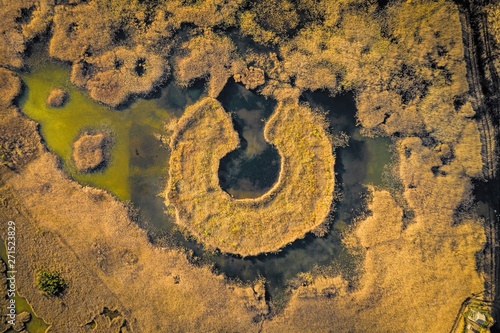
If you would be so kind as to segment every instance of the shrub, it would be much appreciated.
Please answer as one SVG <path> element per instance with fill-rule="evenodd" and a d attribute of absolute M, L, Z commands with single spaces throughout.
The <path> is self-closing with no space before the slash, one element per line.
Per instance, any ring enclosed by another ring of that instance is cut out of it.
<path fill-rule="evenodd" d="M 60 273 L 55 271 L 50 271 L 42 270 L 37 273 L 36 280 L 37 288 L 46 294 L 46 295 L 51 296 L 58 296 L 62 294 L 67 286 L 66 282 L 64 280 L 60 275 Z"/>

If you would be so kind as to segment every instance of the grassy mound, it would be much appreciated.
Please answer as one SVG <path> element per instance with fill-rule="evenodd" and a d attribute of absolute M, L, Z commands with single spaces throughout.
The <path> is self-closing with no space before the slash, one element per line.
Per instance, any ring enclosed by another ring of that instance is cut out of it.
<path fill-rule="evenodd" d="M 239 142 L 238 135 L 234 130 L 230 116 L 215 99 L 206 98 L 187 109 L 184 116 L 180 119 L 171 141 L 170 178 L 167 190 L 167 201 L 176 208 L 177 223 L 184 226 L 202 242 L 226 252 L 234 253 L 246 256 L 275 251 L 309 232 L 322 226 L 329 212 L 333 198 L 334 178 L 332 145 L 323 125 L 323 119 L 304 106 L 280 103 L 267 123 L 264 132 L 266 140 L 275 145 L 281 157 L 281 167 L 279 179 L 270 191 L 258 198 L 236 200 L 220 188 L 218 176 L 219 162 L 226 154 L 237 148 Z"/>
<path fill-rule="evenodd" d="M 242 74 L 234 74 L 234 78 L 236 82 L 242 82 L 247 89 L 254 89 L 264 84 L 265 82 L 265 74 L 262 69 L 251 66 L 245 69 Z"/>
<path fill-rule="evenodd" d="M 69 97 L 68 92 L 63 89 L 57 88 L 55 88 L 50 91 L 46 101 L 47 105 L 51 106 L 52 107 L 62 107 L 67 101 Z"/>
<path fill-rule="evenodd" d="M 85 133 L 76 140 L 73 145 L 73 158 L 77 169 L 81 172 L 90 172 L 96 170 L 104 165 L 107 159 L 106 148 L 109 143 L 109 139 L 104 133 L 93 134 L 95 135 Z"/>
<path fill-rule="evenodd" d="M 216 98 L 224 87 L 228 79 L 232 74 L 232 66 L 237 67 L 236 48 L 229 37 L 222 37 L 210 31 L 208 31 L 201 35 L 193 38 L 183 44 L 183 49 L 186 54 L 176 59 L 174 63 L 177 79 L 182 85 L 187 86 L 197 78 L 209 78 L 208 89 L 209 96 Z"/>
<path fill-rule="evenodd" d="M 158 85 L 164 73 L 165 67 L 161 57 L 146 51 L 144 47 L 139 46 L 133 49 L 122 47 L 117 48 L 102 55 L 74 64 L 72 70 L 71 81 L 77 85 L 86 88 L 89 92 L 90 97 L 95 100 L 110 106 L 115 107 L 125 102 L 131 95 L 148 93 Z"/>

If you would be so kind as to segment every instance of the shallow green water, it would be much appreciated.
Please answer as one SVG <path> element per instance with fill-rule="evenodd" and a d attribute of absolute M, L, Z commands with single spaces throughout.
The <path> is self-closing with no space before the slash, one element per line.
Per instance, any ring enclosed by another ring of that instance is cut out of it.
<path fill-rule="evenodd" d="M 31 61 L 32 72 L 21 75 L 28 89 L 21 102 L 22 111 L 41 124 L 41 132 L 49 149 L 61 157 L 66 170 L 76 181 L 108 190 L 122 200 L 130 200 L 139 210 L 142 226 L 149 229 L 155 242 L 164 242 L 192 250 L 194 257 L 201 261 L 214 264 L 215 269 L 232 278 L 249 281 L 262 277 L 266 279 L 269 292 L 276 303 L 286 298 L 286 287 L 298 273 L 319 269 L 328 270 L 354 279 L 357 274 L 357 258 L 343 248 L 340 234 L 363 209 L 366 195 L 365 184 L 383 185 L 382 174 L 384 167 L 390 160 L 389 146 L 390 140 L 386 138 L 371 139 L 360 136 L 355 119 L 355 106 L 352 96 L 346 95 L 333 98 L 324 93 L 305 93 L 302 97 L 303 101 L 324 109 L 328 112 L 332 133 L 345 132 L 350 136 L 349 147 L 338 149 L 336 159 L 337 187 L 343 192 L 343 199 L 336 205 L 334 222 L 328 236 L 320 238 L 310 235 L 289 245 L 279 253 L 243 259 L 239 257 L 208 252 L 199 244 L 185 237 L 177 231 L 171 218 L 164 214 L 164 199 L 158 195 L 164 191 L 168 169 L 168 152 L 155 136 L 164 134 L 164 125 L 167 120 L 181 115 L 185 106 L 195 101 L 203 95 L 202 81 L 189 89 L 182 89 L 171 82 L 149 99 L 139 99 L 118 110 L 109 109 L 93 101 L 83 92 L 69 83 L 69 68 L 62 64 L 48 61 Z M 221 185 L 225 190 L 238 196 L 257 196 L 265 192 L 276 180 L 279 167 L 279 156 L 274 148 L 264 141 L 262 133 L 264 121 L 274 109 L 274 102 L 265 100 L 231 81 L 219 98 L 228 112 L 232 112 L 235 126 L 243 140 L 242 149 L 227 156 L 226 160 L 221 161 Z M 77 172 L 71 157 L 72 143 L 82 131 L 104 129 L 113 133 L 113 144 L 110 163 L 103 172 L 95 174 L 82 174 Z M 47 107 L 45 101 L 50 89 L 62 86 L 70 93 L 70 101 L 63 107 L 58 109 Z"/>
<path fill-rule="evenodd" d="M 131 200 L 130 179 L 136 175 L 144 176 L 150 173 L 158 174 L 164 172 L 167 165 L 166 151 L 159 146 L 159 141 L 155 139 L 154 134 L 164 134 L 164 123 L 178 113 L 192 100 L 191 95 L 198 97 L 202 90 L 196 89 L 188 93 L 173 85 L 163 90 L 162 95 L 155 99 L 139 99 L 123 110 L 112 110 L 93 101 L 81 90 L 69 83 L 69 68 L 59 63 L 48 61 L 32 63 L 32 72 L 21 75 L 27 86 L 27 91 L 21 102 L 22 111 L 41 125 L 41 133 L 49 149 L 62 158 L 66 170 L 80 183 L 106 189 L 122 200 Z M 101 172 L 86 174 L 77 171 L 71 156 L 73 142 L 84 131 L 95 131 L 104 130 L 112 133 L 111 159 L 107 167 Z M 52 88 L 62 88 L 69 92 L 69 100 L 62 108 L 54 108 L 46 105 L 47 96 Z M 148 160 L 148 164 L 133 163 L 141 159 L 141 153 Z M 149 151 L 157 148 L 153 156 Z"/>
<path fill-rule="evenodd" d="M 42 320 L 44 319 L 37 317 L 30 305 L 25 298 L 19 296 L 16 291 L 15 297 L 16 305 L 16 313 L 19 314 L 23 312 L 27 312 L 31 314 L 31 319 L 26 326 L 29 333 L 44 333 L 47 329 L 49 325 Z M 4 240 L 0 239 L 0 257 L 6 264 L 7 260 L 7 253 Z M 15 332 L 12 328 L 7 333 Z"/>

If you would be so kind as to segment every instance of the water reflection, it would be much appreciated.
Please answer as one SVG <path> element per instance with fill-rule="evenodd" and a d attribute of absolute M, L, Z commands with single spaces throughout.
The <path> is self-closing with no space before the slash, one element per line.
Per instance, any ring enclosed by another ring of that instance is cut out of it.
<path fill-rule="evenodd" d="M 227 155 L 220 161 L 219 178 L 221 188 L 236 198 L 252 198 L 259 197 L 268 191 L 278 179 L 280 164 L 280 158 L 277 149 L 265 140 L 263 132 L 265 122 L 272 113 L 276 105 L 275 101 L 269 100 L 248 90 L 231 80 L 225 87 L 218 98 L 226 111 L 231 112 L 235 129 L 239 132 L 240 147 Z"/>
<path fill-rule="evenodd" d="M 265 277 L 270 295 L 275 302 L 286 297 L 287 284 L 299 273 L 319 269 L 323 269 L 335 274 L 340 274 L 354 282 L 357 272 L 357 258 L 345 249 L 341 241 L 341 233 L 355 218 L 361 214 L 365 206 L 366 192 L 365 183 L 382 184 L 383 166 L 391 160 L 388 148 L 391 140 L 382 138 L 371 139 L 361 137 L 356 126 L 354 97 L 348 94 L 332 98 L 323 92 L 305 93 L 302 97 L 302 102 L 307 102 L 314 108 L 320 108 L 327 112 L 331 130 L 334 135 L 342 131 L 350 135 L 349 146 L 339 149 L 336 153 L 335 173 L 337 173 L 336 186 L 342 194 L 342 199 L 338 201 L 335 208 L 333 224 L 327 236 L 320 238 L 310 234 L 286 247 L 279 253 L 247 258 L 204 251 L 202 246 L 193 240 L 188 240 L 174 229 L 168 228 L 168 233 L 157 230 L 155 239 L 160 242 L 165 242 L 189 249 L 197 260 L 213 264 L 215 269 L 230 278 L 251 281 L 261 277 Z M 239 151 L 229 154 L 219 173 L 226 183 L 228 191 L 242 195 L 256 194 L 266 188 L 258 177 L 267 172 L 261 172 L 267 167 L 272 170 L 273 163 L 279 167 L 274 155 L 266 152 L 269 148 L 262 149 L 262 142 L 255 138 L 256 146 L 250 150 L 244 143 Z M 251 95 L 241 86 L 231 83 L 220 99 L 227 111 L 234 112 L 235 128 L 243 139 L 261 137 L 264 123 L 259 120 L 267 118 L 272 111 L 271 105 L 262 105 L 262 100 Z M 142 214 L 149 214 L 142 205 Z M 157 202 L 156 209 L 161 208 L 161 203 Z M 253 125 L 248 126 L 245 120 Z M 247 182 L 247 177 L 253 181 Z"/>

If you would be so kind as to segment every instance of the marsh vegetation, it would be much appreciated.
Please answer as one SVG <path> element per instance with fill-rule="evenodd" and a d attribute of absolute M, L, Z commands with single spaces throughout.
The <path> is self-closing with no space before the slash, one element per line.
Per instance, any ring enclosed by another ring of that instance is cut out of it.
<path fill-rule="evenodd" d="M 475 213 L 474 183 L 489 177 L 497 161 L 483 158 L 496 150 L 495 139 L 483 133 L 483 113 L 467 79 L 466 52 L 458 8 L 452 1 L 273 0 L 265 2 L 229 1 L 70 1 L 56 4 L 43 1 L 13 2 L 0 7 L 2 16 L 0 49 L 0 129 L 3 212 L 20 214 L 26 250 L 19 284 L 56 330 L 75 331 L 65 319 L 71 319 L 83 333 L 103 324 L 110 330 L 156 331 L 160 330 L 255 331 L 372 331 L 444 332 L 449 329 L 463 299 L 484 288 L 482 252 L 487 239 L 480 216 Z M 109 162 L 98 173 L 81 173 L 73 155 L 73 143 L 83 134 L 110 133 Z M 35 272 L 44 267 L 56 267 L 74 287 L 62 294 L 65 306 L 36 292 Z M 238 170 L 238 163 L 255 161 L 261 155 L 269 181 L 241 180 L 250 163 Z M 68 99 L 57 108 L 46 104 L 52 89 L 65 89 Z M 256 107 L 231 106 L 230 89 L 250 106 L 255 95 L 268 99 Z M 498 9 L 492 4 L 487 10 L 492 35 L 496 36 Z M 341 99 L 353 99 L 356 108 L 334 109 Z M 100 304 L 76 302 L 83 292 Z M 215 274 L 213 268 L 245 283 L 235 283 Z M 38 52 L 41 44 L 48 46 L 49 61 Z M 105 309 L 119 312 L 110 325 Z M 277 283 L 286 290 L 286 298 L 275 292 Z M 338 200 L 335 218 L 331 218 L 333 199 Z M 256 254 L 283 249 L 267 258 Z M 165 215 L 164 199 L 174 206 Z M 217 254 L 221 250 L 250 258 Z M 117 197 L 87 186 L 103 188 Z M 64 257 L 65 268 L 54 263 Z M 144 301 L 135 297 L 140 292 L 147 296 Z M 156 196 L 166 188 L 167 198 Z M 276 312 L 276 305 L 280 296 L 284 300 Z M 127 206 L 117 200 L 133 200 Z M 178 229 L 184 234 L 177 243 Z M 17 108 L 36 122 L 26 119 Z M 148 234 L 136 224 L 149 228 Z"/>
<path fill-rule="evenodd" d="M 231 120 L 217 100 L 207 98 L 188 108 L 180 119 L 171 139 L 170 175 L 167 190 L 168 203 L 175 207 L 177 220 L 206 244 L 223 251 L 247 256 L 274 251 L 316 229 L 319 234 L 332 205 L 334 181 L 332 144 L 325 130 L 325 120 L 306 107 L 287 103 L 279 104 L 264 128 L 265 140 L 275 145 L 280 154 L 281 167 L 278 181 L 269 191 L 259 198 L 234 200 L 219 187 L 218 171 L 220 160 L 239 145 L 238 135 L 233 129 Z"/>

